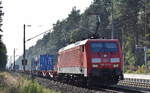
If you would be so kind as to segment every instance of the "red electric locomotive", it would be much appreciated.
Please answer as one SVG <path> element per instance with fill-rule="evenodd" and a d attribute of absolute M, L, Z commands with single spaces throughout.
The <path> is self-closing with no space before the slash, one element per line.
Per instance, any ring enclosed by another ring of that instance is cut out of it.
<path fill-rule="evenodd" d="M 59 53 L 57 67 L 57 72 L 59 76 L 62 79 L 81 82 L 82 84 L 86 84 L 85 83 L 89 85 L 96 84 L 114 84 L 118 83 L 118 81 L 123 79 L 123 64 L 124 62 L 121 48 L 118 40 L 116 39 L 86 39 L 88 40 L 79 41 L 75 43 L 69 45 L 59 50 Z"/>

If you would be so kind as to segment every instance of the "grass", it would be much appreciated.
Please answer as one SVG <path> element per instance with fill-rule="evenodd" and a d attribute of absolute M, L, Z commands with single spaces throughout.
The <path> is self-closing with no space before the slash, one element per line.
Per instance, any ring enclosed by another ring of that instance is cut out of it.
<path fill-rule="evenodd" d="M 19 90 L 20 88 L 21 93 L 55 93 L 57 92 L 44 88 L 43 86 L 39 85 L 40 84 L 33 80 L 22 79 L 24 80 L 19 83 L 23 83 L 19 85 Z"/>
<path fill-rule="evenodd" d="M 34 80 L 30 80 L 25 77 L 21 76 L 22 75 L 16 76 L 9 74 L 11 73 L 5 72 L 0 72 L 0 93 L 59 93 L 52 90 L 46 88 L 38 83 Z"/>

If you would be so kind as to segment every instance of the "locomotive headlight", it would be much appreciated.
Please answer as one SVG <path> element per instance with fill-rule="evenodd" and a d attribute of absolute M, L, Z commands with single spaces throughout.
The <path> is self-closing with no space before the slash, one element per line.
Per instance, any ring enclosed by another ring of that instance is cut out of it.
<path fill-rule="evenodd" d="M 92 67 L 96 68 L 97 66 L 98 68 L 98 64 L 93 64 Z"/>
<path fill-rule="evenodd" d="M 114 64 L 113 67 L 116 68 L 120 66 L 118 64 Z"/>
<path fill-rule="evenodd" d="M 111 58 L 111 62 L 113 63 L 118 62 L 120 62 L 120 58 Z"/>

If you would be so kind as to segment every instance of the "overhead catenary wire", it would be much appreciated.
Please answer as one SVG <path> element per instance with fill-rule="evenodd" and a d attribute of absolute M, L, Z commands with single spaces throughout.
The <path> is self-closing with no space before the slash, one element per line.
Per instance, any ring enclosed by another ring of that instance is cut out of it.
<path fill-rule="evenodd" d="M 37 35 L 26 40 L 26 42 L 31 40 L 39 36 L 51 31 L 52 30 L 48 30 L 46 31 L 41 33 Z"/>

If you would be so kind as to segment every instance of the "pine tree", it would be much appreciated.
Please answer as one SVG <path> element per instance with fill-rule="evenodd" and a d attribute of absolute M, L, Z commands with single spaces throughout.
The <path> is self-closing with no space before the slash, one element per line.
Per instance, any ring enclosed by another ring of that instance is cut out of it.
<path fill-rule="evenodd" d="M 6 68 L 7 60 L 6 52 L 6 48 L 2 41 L 2 37 L 1 39 L 2 35 L 0 35 L 0 70 L 4 70 Z M 0 31 L 3 32 L 1 28 L 2 24 L 2 17 L 4 13 L 2 11 L 2 5 L 1 7 L 2 1 L 0 1 Z"/>

